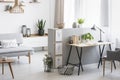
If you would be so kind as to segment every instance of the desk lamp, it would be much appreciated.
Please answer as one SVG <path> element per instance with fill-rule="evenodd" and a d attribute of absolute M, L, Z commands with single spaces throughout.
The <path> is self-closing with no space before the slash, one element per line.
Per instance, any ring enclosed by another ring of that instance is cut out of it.
<path fill-rule="evenodd" d="M 98 27 L 94 24 L 92 28 L 90 29 L 95 30 L 96 30 L 96 27 L 100 32 L 100 40 L 97 42 L 103 42 L 102 39 L 102 33 L 105 33 L 102 29 Z"/>

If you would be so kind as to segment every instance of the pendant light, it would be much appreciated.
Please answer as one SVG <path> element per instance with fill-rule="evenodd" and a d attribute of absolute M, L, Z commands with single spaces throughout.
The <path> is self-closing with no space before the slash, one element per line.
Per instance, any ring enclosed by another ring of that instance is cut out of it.
<path fill-rule="evenodd" d="M 24 10 L 21 6 L 21 5 L 18 0 L 15 0 L 15 3 L 13 7 L 11 7 L 13 8 L 8 11 L 11 13 L 24 13 Z"/>

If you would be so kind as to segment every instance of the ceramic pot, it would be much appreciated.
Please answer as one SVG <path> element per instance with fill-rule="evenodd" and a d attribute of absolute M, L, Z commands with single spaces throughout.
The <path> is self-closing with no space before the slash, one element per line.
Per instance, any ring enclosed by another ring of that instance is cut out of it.
<path fill-rule="evenodd" d="M 44 30 L 38 30 L 38 34 L 41 36 L 45 35 L 44 34 Z"/>

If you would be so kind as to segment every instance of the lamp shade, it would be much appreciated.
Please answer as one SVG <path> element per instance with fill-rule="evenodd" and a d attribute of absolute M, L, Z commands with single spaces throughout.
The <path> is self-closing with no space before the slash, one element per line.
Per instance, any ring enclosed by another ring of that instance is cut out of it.
<path fill-rule="evenodd" d="M 100 31 L 100 40 L 98 42 L 104 42 L 102 41 L 102 33 L 104 33 L 104 31 L 101 28 L 97 27 L 94 23 L 93 27 L 91 28 L 92 30 L 96 30 L 96 27 Z M 101 32 L 103 32 L 101 33 Z"/>
<path fill-rule="evenodd" d="M 93 25 L 92 29 L 91 27 L 92 30 L 96 30 L 95 25 Z"/>

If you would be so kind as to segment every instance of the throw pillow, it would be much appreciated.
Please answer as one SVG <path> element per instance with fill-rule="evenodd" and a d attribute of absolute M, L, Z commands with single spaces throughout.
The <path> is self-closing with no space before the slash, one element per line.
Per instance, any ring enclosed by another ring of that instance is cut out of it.
<path fill-rule="evenodd" d="M 2 48 L 5 48 L 16 47 L 18 46 L 16 39 L 12 39 L 8 40 L 1 40 L 1 44 Z"/>

